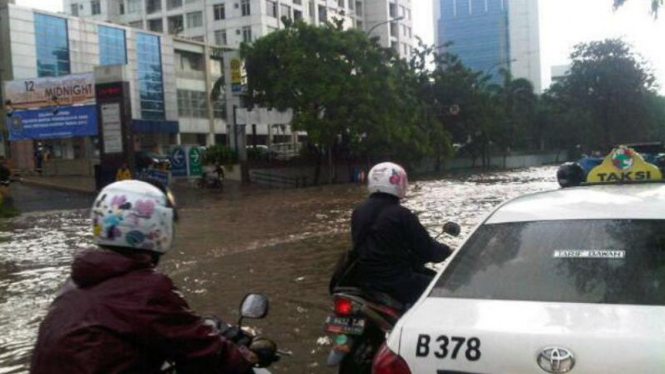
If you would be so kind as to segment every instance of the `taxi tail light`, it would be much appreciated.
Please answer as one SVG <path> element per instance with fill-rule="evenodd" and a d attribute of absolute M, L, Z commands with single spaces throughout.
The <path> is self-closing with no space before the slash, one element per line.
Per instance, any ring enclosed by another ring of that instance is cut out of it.
<path fill-rule="evenodd" d="M 390 350 L 384 342 L 375 358 L 373 362 L 372 374 L 412 374 L 407 364 L 404 359 Z"/>
<path fill-rule="evenodd" d="M 354 304 L 351 300 L 338 296 L 334 297 L 334 304 L 335 314 L 339 316 L 351 316 L 354 312 Z"/>

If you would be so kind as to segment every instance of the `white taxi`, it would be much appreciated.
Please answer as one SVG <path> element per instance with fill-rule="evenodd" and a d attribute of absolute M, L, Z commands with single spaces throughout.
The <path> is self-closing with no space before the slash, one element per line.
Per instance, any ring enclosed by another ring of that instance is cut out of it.
<path fill-rule="evenodd" d="M 502 205 L 487 217 L 468 238 L 416 305 L 400 320 L 374 362 L 374 374 L 524 374 L 547 373 L 614 374 L 650 374 L 665 373 L 665 183 L 657 183 L 663 177 L 657 167 L 644 162 L 640 155 L 627 148 L 618 148 L 586 176 L 589 185 L 524 196 Z M 603 185 L 602 180 L 624 181 L 620 184 Z M 639 175 L 642 183 L 631 183 Z"/>

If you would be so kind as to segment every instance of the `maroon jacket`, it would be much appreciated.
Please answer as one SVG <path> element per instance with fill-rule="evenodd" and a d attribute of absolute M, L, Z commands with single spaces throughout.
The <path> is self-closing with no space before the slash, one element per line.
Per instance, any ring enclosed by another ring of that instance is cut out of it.
<path fill-rule="evenodd" d="M 177 363 L 178 373 L 236 373 L 243 374 L 249 371 L 251 364 L 246 360 L 247 348 L 237 346 L 221 337 L 210 327 L 203 324 L 201 318 L 193 314 L 168 277 L 155 271 L 149 255 L 124 256 L 110 251 L 97 250 L 86 252 L 76 258 L 73 265 L 71 278 L 59 293 L 41 325 L 31 364 L 31 373 L 67 374 L 82 373 L 159 373 L 162 366 L 167 359 Z"/>

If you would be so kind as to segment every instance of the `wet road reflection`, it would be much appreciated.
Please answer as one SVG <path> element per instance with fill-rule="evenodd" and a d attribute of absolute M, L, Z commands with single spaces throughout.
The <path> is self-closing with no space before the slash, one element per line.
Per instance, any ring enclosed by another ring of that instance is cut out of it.
<path fill-rule="evenodd" d="M 327 284 L 334 263 L 341 252 L 349 247 L 348 221 L 352 207 L 364 197 L 364 189 L 356 186 L 333 186 L 294 191 L 275 191 L 253 190 L 238 192 L 227 191 L 221 197 L 218 192 L 179 191 L 183 205 L 177 246 L 162 265 L 162 269 L 172 275 L 194 308 L 202 313 L 214 313 L 231 320 L 238 318 L 237 306 L 246 292 L 262 292 L 271 299 L 271 310 L 267 320 L 252 323 L 267 336 L 274 337 L 283 349 L 295 353 L 275 366 L 274 373 L 330 373 L 335 372 L 323 367 L 328 348 L 321 324 L 332 306 L 327 295 Z M 0 225 L 0 373 L 25 373 L 38 325 L 55 292 L 67 276 L 72 257 L 76 252 L 90 246 L 86 206 L 90 197 L 72 197 L 67 205 L 62 203 L 63 196 L 49 200 L 49 192 L 38 194 L 42 200 L 35 204 L 35 193 L 22 191 L 29 197 L 30 207 L 39 206 L 48 213 L 30 213 Z M 416 212 L 432 233 L 438 233 L 445 221 L 454 220 L 463 225 L 463 235 L 451 243 L 458 244 L 493 207 L 510 198 L 526 193 L 556 188 L 554 167 L 544 167 L 517 171 L 476 174 L 461 174 L 441 179 L 416 182 L 406 204 Z"/>

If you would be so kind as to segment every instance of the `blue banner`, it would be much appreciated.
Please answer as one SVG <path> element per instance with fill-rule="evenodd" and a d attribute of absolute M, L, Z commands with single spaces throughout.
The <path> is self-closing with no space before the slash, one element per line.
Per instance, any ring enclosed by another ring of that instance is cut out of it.
<path fill-rule="evenodd" d="M 60 107 L 55 112 L 54 108 L 31 110 L 18 110 L 14 111 L 8 121 L 10 135 L 9 140 L 12 141 L 78 137 L 93 136 L 98 135 L 97 107 L 93 105 L 87 106 L 74 106 Z"/>

